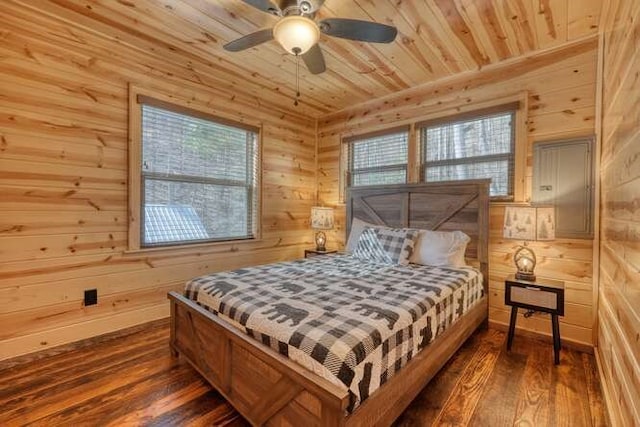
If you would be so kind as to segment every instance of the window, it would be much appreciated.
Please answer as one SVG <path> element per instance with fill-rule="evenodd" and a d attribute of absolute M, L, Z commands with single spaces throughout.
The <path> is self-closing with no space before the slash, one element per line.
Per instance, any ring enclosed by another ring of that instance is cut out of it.
<path fill-rule="evenodd" d="M 408 160 L 408 144 L 409 134 L 408 127 L 390 130 L 385 132 L 353 137 L 345 140 L 348 160 L 347 171 L 347 186 L 361 186 L 403 183 L 407 182 Z"/>
<path fill-rule="evenodd" d="M 137 100 L 140 107 L 140 126 L 141 140 L 139 169 L 140 173 L 140 247 L 147 247 L 215 241 L 224 241 L 255 238 L 257 232 L 258 174 L 258 129 L 238 123 L 233 123 L 192 110 L 144 96 L 138 96 Z"/>
<path fill-rule="evenodd" d="M 418 124 L 421 142 L 422 164 L 422 179 L 426 182 L 473 179 L 491 178 L 490 193 L 493 199 L 512 200 L 514 196 L 515 130 L 515 119 L 517 104 L 503 106 L 452 118 Z"/>

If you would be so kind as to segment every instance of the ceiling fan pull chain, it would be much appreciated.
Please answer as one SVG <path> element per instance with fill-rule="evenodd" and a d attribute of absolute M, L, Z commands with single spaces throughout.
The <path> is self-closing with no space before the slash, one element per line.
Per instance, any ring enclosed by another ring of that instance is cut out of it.
<path fill-rule="evenodd" d="M 294 102 L 294 106 L 298 106 L 299 104 L 300 93 L 299 84 L 299 67 L 300 49 L 298 48 L 294 48 L 294 52 L 296 59 L 296 94 Z"/>

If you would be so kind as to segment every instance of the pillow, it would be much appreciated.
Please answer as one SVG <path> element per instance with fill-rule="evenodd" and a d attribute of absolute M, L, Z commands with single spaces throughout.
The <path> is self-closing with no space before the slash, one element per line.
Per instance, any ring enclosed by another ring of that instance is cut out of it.
<path fill-rule="evenodd" d="M 358 243 L 360 236 L 364 230 L 366 226 L 373 228 L 377 228 L 380 227 L 357 218 L 353 218 L 350 231 L 345 248 L 345 252 L 349 253 L 353 253 Z"/>
<path fill-rule="evenodd" d="M 403 229 L 377 228 L 366 226 L 360 236 L 356 247 L 353 252 L 352 256 L 361 260 L 389 264 L 408 265 L 413 251 L 415 242 L 419 234 L 419 230 Z"/>
<path fill-rule="evenodd" d="M 419 230 L 420 234 L 415 245 L 415 249 L 411 258 L 410 262 L 423 265 L 461 267 L 466 265 L 464 257 L 468 242 L 471 240 L 469 236 L 460 231 L 447 232 L 441 231 Z"/>

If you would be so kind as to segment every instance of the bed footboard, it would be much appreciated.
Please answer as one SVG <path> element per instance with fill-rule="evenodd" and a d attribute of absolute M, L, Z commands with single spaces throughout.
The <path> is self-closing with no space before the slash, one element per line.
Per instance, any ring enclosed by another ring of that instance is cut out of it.
<path fill-rule="evenodd" d="M 417 355 L 412 361 L 351 414 L 347 416 L 346 409 L 349 402 L 348 393 L 329 381 L 314 374 L 271 349 L 250 338 L 192 301 L 175 292 L 168 294 L 171 305 L 171 351 L 182 356 L 244 416 L 254 426 L 266 425 L 273 426 L 351 426 L 356 427 L 385 426 L 391 424 L 446 362 L 478 327 L 486 320 L 488 313 L 487 296 L 483 297 L 466 315 L 430 344 L 430 349 Z"/>
<path fill-rule="evenodd" d="M 297 425 L 303 420 L 308 426 L 344 426 L 346 409 L 349 401 L 348 393 L 330 382 L 310 372 L 271 349 L 246 336 L 194 302 L 175 292 L 168 294 L 171 306 L 171 349 L 173 353 L 181 355 L 237 409 L 252 425 L 288 426 Z"/>

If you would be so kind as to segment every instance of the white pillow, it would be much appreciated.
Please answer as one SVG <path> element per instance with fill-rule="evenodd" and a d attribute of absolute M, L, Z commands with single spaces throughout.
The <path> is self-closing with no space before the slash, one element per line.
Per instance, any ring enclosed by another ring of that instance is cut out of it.
<path fill-rule="evenodd" d="M 461 267 L 466 265 L 464 256 L 468 242 L 471 240 L 469 236 L 460 231 L 447 232 L 441 231 L 421 230 L 415 245 L 413 254 L 410 260 L 411 263 L 424 265 L 439 266 Z"/>
<path fill-rule="evenodd" d="M 350 233 L 345 246 L 345 252 L 352 253 L 356 248 L 361 235 L 365 228 L 366 227 L 376 228 L 380 227 L 357 218 L 353 218 L 350 230 Z"/>

